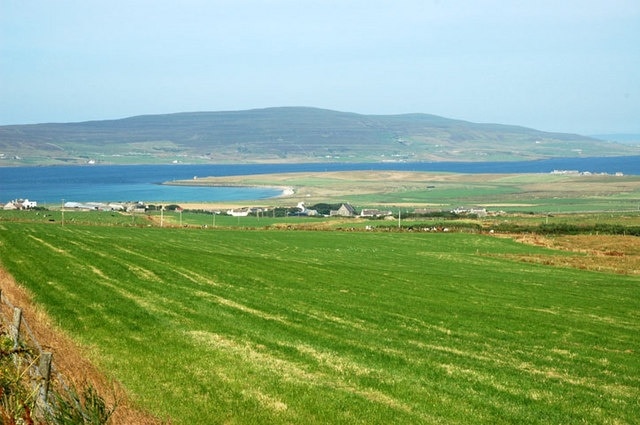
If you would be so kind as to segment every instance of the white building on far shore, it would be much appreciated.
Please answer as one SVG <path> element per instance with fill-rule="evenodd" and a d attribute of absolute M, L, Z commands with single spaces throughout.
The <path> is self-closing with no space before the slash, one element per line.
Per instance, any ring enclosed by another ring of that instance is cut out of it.
<path fill-rule="evenodd" d="M 35 208 L 37 207 L 37 201 L 30 201 L 26 199 L 19 199 L 13 200 L 4 205 L 3 210 L 19 210 Z"/>

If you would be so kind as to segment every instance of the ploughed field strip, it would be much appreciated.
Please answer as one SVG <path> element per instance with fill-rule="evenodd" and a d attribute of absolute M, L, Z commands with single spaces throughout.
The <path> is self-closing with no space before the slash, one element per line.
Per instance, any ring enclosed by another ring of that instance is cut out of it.
<path fill-rule="evenodd" d="M 173 423 L 549 423 L 633 423 L 640 415 L 640 294 L 638 277 L 520 261 L 528 256 L 566 256 L 570 253 L 483 235 L 304 231 L 133 228 L 19 223 L 4 223 L 0 238 L 0 261 L 46 310 L 58 325 L 86 347 L 88 355 L 112 378 L 122 382 L 140 404 Z"/>

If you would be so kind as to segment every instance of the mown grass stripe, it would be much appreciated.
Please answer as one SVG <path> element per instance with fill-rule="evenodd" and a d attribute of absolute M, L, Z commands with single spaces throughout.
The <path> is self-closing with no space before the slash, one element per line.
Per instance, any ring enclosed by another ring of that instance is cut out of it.
<path fill-rule="evenodd" d="M 19 281 L 28 287 L 56 320 L 92 349 L 94 360 L 134 393 L 139 402 L 176 423 L 487 423 L 632 423 L 640 414 L 639 306 L 638 278 L 521 262 L 516 255 L 555 255 L 555 251 L 477 235 L 445 234 L 247 231 L 61 226 L 6 222 L 0 237 L 0 259 Z"/>

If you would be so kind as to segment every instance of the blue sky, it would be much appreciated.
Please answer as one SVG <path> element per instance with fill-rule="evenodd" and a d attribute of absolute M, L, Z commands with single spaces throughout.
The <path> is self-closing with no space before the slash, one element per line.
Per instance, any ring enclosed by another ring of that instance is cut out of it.
<path fill-rule="evenodd" d="M 119 118 L 136 115 L 190 111 L 236 110 L 277 106 L 310 106 L 368 114 L 428 113 L 472 121 L 522 125 L 543 130 L 586 134 L 640 132 L 640 0 L 182 0 L 74 1 L 0 0 L 0 125 L 46 122 L 68 122 Z"/>

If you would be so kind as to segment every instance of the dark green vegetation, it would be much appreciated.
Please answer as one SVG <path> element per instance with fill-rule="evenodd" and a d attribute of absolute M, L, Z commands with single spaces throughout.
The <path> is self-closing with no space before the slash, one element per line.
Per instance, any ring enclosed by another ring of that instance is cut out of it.
<path fill-rule="evenodd" d="M 578 135 L 544 132 L 522 127 L 493 124 L 479 124 L 424 114 L 387 115 L 364 115 L 311 108 L 286 107 L 224 112 L 206 112 L 140 116 L 116 120 L 58 124 L 0 126 L 0 165 L 22 165 L 84 163 L 91 161 L 122 164 L 172 162 L 284 162 L 413 160 L 456 160 L 473 161 L 531 159 L 554 157 L 636 155 L 638 149 L 629 145 L 610 143 Z"/>
<path fill-rule="evenodd" d="M 638 276 L 602 273 L 523 262 L 527 256 L 569 254 L 484 235 L 453 233 L 325 232 L 67 225 L 6 221 L 0 222 L 0 260 L 19 282 L 29 288 L 51 317 L 90 351 L 93 361 L 130 391 L 134 398 L 159 416 L 183 424 L 242 423 L 381 423 L 487 423 L 635 423 L 640 415 L 640 301 Z"/>

